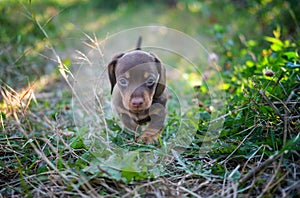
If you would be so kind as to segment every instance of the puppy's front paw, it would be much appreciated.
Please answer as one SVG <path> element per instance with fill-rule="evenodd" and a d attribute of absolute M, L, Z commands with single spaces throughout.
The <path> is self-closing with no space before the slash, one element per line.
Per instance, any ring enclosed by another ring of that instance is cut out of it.
<path fill-rule="evenodd" d="M 147 144 L 157 142 L 158 140 L 158 135 L 160 134 L 161 130 L 150 129 L 146 129 L 146 130 L 137 140 L 137 142 L 141 142 L 142 140 L 142 142 Z"/>
<path fill-rule="evenodd" d="M 146 144 L 149 144 L 153 143 L 158 140 L 158 136 L 157 138 L 158 135 L 149 136 L 144 135 L 140 136 L 137 140 L 137 142 L 142 142 Z"/>

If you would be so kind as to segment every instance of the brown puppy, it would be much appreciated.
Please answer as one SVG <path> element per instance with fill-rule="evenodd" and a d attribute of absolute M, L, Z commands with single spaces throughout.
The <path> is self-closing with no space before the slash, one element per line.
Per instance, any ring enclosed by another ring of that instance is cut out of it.
<path fill-rule="evenodd" d="M 113 93 L 113 104 L 119 116 L 126 128 L 137 132 L 141 124 L 142 125 L 148 123 L 144 132 L 136 141 L 142 141 L 146 143 L 150 143 L 157 139 L 158 136 L 162 130 L 166 114 L 165 106 L 167 101 L 167 97 L 165 85 L 166 81 L 166 72 L 164 67 L 159 59 L 153 54 L 140 50 L 141 38 L 139 38 L 138 45 L 135 50 L 115 56 L 109 64 L 108 69 L 109 77 L 111 85 L 111 93 Z"/>

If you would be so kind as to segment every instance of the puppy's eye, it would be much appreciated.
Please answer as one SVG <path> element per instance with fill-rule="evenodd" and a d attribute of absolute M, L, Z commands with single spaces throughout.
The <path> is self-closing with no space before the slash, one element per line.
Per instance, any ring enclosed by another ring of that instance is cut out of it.
<path fill-rule="evenodd" d="M 153 77 L 149 77 L 146 82 L 147 87 L 148 86 L 152 86 L 155 82 L 155 79 Z"/>
<path fill-rule="evenodd" d="M 124 78 L 120 78 L 118 81 L 121 86 L 127 86 L 128 85 L 128 81 Z"/>

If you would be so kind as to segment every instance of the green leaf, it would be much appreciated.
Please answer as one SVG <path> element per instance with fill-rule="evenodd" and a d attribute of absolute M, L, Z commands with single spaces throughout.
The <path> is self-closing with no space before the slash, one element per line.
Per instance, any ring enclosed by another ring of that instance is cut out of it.
<path fill-rule="evenodd" d="M 148 175 L 146 171 L 138 171 L 140 172 L 134 171 L 129 171 L 126 169 L 127 170 L 123 170 L 121 175 L 123 175 L 121 176 L 127 180 L 127 182 L 131 182 L 133 180 L 138 180 L 136 181 L 148 178 Z"/>
<path fill-rule="evenodd" d="M 282 50 L 282 46 L 274 43 L 274 45 L 273 43 L 270 47 L 273 51 L 277 52 Z"/>
<path fill-rule="evenodd" d="M 225 31 L 225 30 L 224 26 L 217 24 L 215 24 L 214 27 L 215 32 L 222 33 L 226 32 Z"/>
<path fill-rule="evenodd" d="M 0 114 L 0 116 L 1 120 L 5 120 L 6 118 L 6 114 L 5 113 L 1 111 Z"/>
<path fill-rule="evenodd" d="M 65 58 L 67 59 L 64 59 L 62 63 L 67 67 L 70 67 L 71 65 L 71 59 L 69 58 Z"/>
<path fill-rule="evenodd" d="M 257 45 L 257 41 L 253 40 L 249 40 L 247 43 L 248 47 L 253 47 Z"/>
<path fill-rule="evenodd" d="M 250 60 L 246 61 L 246 65 L 249 67 L 252 67 L 256 64 L 252 61 L 248 61 Z"/>
<path fill-rule="evenodd" d="M 283 42 L 279 39 L 273 37 L 265 36 L 264 38 L 265 40 L 274 44 L 277 44 L 279 46 L 283 46 Z"/>
<path fill-rule="evenodd" d="M 80 135 L 75 136 L 73 139 L 72 137 L 72 141 L 70 145 L 71 148 L 76 149 L 86 148 L 86 147 L 84 143 L 83 137 Z"/>
<path fill-rule="evenodd" d="M 207 112 L 200 112 L 199 115 L 199 119 L 202 120 L 209 120 L 211 117 L 209 113 Z"/>
<path fill-rule="evenodd" d="M 285 52 L 283 55 L 286 59 L 291 60 L 299 59 L 298 58 L 298 54 L 295 52 Z"/>
<path fill-rule="evenodd" d="M 276 30 L 273 30 L 273 34 L 275 38 L 279 39 L 281 34 L 281 30 L 280 26 L 277 26 Z"/>

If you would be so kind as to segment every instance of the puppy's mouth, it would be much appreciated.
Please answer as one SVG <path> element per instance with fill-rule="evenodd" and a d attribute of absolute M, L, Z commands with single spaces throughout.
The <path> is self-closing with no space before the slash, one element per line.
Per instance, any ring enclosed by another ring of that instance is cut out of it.
<path fill-rule="evenodd" d="M 129 111 L 134 112 L 132 113 L 136 113 L 144 111 L 149 108 L 145 105 L 136 106 L 130 105 L 129 105 Z"/>
<path fill-rule="evenodd" d="M 144 108 L 134 107 L 133 107 L 128 110 L 134 113 L 138 113 L 143 111 L 147 109 Z"/>

